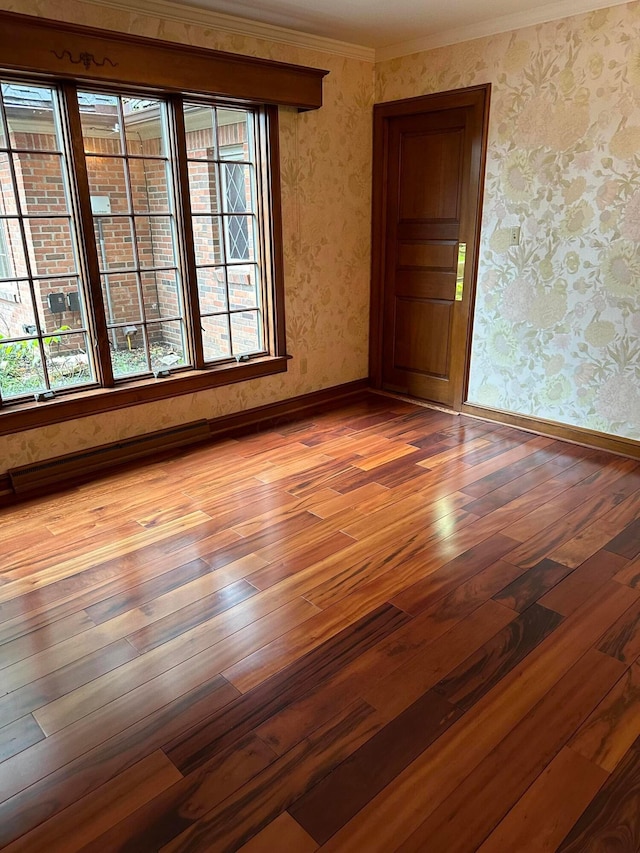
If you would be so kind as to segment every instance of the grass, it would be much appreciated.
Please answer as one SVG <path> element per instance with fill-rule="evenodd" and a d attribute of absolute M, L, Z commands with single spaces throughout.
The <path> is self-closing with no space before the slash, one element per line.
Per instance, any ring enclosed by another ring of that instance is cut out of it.
<path fill-rule="evenodd" d="M 0 391 L 4 399 L 24 396 L 45 388 L 44 377 L 37 346 L 30 341 L 14 345 L 7 344 L 0 348 Z M 51 347 L 47 365 L 51 385 L 54 390 L 80 386 L 92 383 L 94 379 L 85 353 L 76 351 L 56 352 Z M 143 348 L 114 350 L 111 355 L 115 378 L 121 378 L 145 374 L 149 372 L 146 356 Z M 151 361 L 153 369 L 179 366 L 184 362 L 175 352 L 174 348 L 166 344 L 152 344 L 150 348 Z"/>

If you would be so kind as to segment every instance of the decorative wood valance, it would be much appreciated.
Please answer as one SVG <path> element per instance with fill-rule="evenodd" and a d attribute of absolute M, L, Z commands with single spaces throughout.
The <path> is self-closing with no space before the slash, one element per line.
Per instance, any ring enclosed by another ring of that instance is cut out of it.
<path fill-rule="evenodd" d="M 245 102 L 293 106 L 305 111 L 322 106 L 322 81 L 328 71 L 124 34 L 8 12 L 0 12 L 0 66 L 5 69 L 43 73 L 70 78 L 149 87 L 157 90 L 222 96 Z"/>

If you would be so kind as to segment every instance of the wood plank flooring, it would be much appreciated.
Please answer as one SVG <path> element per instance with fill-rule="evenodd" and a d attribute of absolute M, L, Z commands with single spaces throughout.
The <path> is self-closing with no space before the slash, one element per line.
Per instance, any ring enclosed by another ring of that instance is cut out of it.
<path fill-rule="evenodd" d="M 1 511 L 0 525 L 0 848 L 9 851 L 223 851 L 305 853 L 320 851 L 455 853 L 533 853 L 537 851 L 640 851 L 640 463 L 504 427 L 372 395 L 360 403 L 118 471 L 91 483 Z"/>

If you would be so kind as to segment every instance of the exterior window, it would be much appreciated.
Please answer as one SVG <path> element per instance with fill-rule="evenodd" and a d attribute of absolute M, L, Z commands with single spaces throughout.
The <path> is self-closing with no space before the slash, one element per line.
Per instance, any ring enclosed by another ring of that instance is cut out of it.
<path fill-rule="evenodd" d="M 218 108 L 186 103 L 184 107 L 191 206 L 205 361 L 210 362 L 218 359 L 260 353 L 263 349 L 261 291 L 256 239 L 255 116 L 245 111 Z"/>
<path fill-rule="evenodd" d="M 105 308 L 114 377 L 118 379 L 191 364 L 187 342 L 181 270 L 178 265 L 179 251 L 174 194 L 175 177 L 170 158 L 167 109 L 163 101 L 79 92 L 79 103 L 103 302 Z"/>
<path fill-rule="evenodd" d="M 99 387 L 111 388 L 136 380 L 219 367 L 274 354 L 272 303 L 266 293 L 272 268 L 268 222 L 262 221 L 269 192 L 258 150 L 265 150 L 266 112 L 171 95 L 163 97 L 61 85 L 4 80 L 0 89 L 0 399 L 7 404 Z"/>
<path fill-rule="evenodd" d="M 0 230 L 5 251 L 0 288 L 5 291 L 12 286 L 16 295 L 14 302 L 0 301 L 0 390 L 3 400 L 40 391 L 71 389 L 96 382 L 86 319 L 86 300 L 78 249 L 78 225 L 71 196 L 69 163 L 62 131 L 61 106 L 56 88 L 4 82 L 0 85 L 0 165 L 1 197 Z"/>

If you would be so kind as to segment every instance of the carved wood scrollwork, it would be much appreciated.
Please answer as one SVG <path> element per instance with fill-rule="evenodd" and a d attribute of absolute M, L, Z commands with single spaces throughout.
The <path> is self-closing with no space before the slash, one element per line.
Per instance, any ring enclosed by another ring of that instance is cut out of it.
<path fill-rule="evenodd" d="M 54 50 L 50 51 L 60 60 L 64 60 L 66 56 L 72 64 L 82 64 L 87 71 L 93 64 L 97 67 L 102 67 L 107 63 L 114 68 L 117 67 L 118 63 L 112 61 L 109 57 L 105 57 L 101 60 L 96 59 L 92 53 L 82 51 L 76 59 L 69 50 L 66 49 L 60 53 Z"/>

